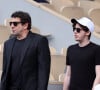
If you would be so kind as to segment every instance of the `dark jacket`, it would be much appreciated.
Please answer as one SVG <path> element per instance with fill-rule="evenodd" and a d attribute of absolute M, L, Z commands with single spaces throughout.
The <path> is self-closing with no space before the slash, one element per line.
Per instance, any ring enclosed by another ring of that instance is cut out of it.
<path fill-rule="evenodd" d="M 29 32 L 29 33 L 25 41 L 25 43 L 23 47 L 22 46 L 22 51 L 20 59 L 20 66 L 18 72 L 19 72 L 18 76 L 20 77 L 20 82 L 17 88 L 21 90 L 47 90 L 48 80 L 49 80 L 50 66 L 50 61 L 51 61 L 50 57 L 50 53 L 48 45 L 48 40 L 44 37 L 40 35 L 32 33 L 33 32 Z M 8 79 L 9 73 L 9 69 L 11 61 L 11 57 L 12 49 L 13 46 L 15 41 L 15 37 L 13 38 L 12 38 L 5 42 L 4 46 L 3 63 L 3 71 L 1 79 L 1 90 L 7 90 L 8 86 L 7 86 L 9 82 Z"/>

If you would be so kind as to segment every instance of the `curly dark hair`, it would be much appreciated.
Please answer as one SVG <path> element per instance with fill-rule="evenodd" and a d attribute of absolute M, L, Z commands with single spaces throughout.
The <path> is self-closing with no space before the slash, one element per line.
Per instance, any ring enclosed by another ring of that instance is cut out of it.
<path fill-rule="evenodd" d="M 21 11 L 18 11 L 14 12 L 11 16 L 12 18 L 16 18 L 16 17 L 20 18 L 22 24 L 28 23 L 28 28 L 26 29 L 30 30 L 31 28 L 31 19 L 30 15 L 26 12 Z"/>

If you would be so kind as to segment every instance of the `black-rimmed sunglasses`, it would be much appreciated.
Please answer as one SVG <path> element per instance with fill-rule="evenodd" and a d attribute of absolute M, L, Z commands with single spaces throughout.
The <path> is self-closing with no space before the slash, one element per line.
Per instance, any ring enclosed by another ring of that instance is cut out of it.
<path fill-rule="evenodd" d="M 16 26 L 20 23 L 23 23 L 21 22 L 9 22 L 10 27 L 13 23 L 14 26 Z"/>
<path fill-rule="evenodd" d="M 73 28 L 73 32 L 76 31 L 77 33 L 81 33 L 79 32 L 83 29 L 79 28 Z"/>

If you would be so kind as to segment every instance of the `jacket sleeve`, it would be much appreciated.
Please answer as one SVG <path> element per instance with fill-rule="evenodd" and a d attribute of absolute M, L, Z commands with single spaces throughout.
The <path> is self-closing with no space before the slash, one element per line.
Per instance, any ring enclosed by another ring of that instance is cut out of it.
<path fill-rule="evenodd" d="M 49 81 L 50 67 L 51 60 L 49 48 L 48 41 L 45 37 L 44 37 L 40 39 L 38 45 L 38 89 L 36 90 L 47 90 L 48 82 Z"/>

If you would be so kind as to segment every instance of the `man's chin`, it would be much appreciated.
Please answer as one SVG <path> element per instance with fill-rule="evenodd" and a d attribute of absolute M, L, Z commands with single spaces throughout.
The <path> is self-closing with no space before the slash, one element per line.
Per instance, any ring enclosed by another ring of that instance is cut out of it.
<path fill-rule="evenodd" d="M 75 39 L 75 41 L 79 41 L 79 39 Z"/>
<path fill-rule="evenodd" d="M 12 35 L 17 36 L 17 34 L 15 33 L 11 33 Z"/>

